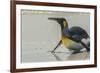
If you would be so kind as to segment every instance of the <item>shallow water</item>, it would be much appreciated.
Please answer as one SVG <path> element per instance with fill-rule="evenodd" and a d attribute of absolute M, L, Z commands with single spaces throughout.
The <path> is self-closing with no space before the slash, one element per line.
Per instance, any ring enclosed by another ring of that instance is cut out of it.
<path fill-rule="evenodd" d="M 69 61 L 74 60 L 85 60 L 89 59 L 89 54 L 86 52 L 79 53 L 75 54 L 71 54 L 71 52 L 57 52 L 53 53 L 46 51 L 48 52 L 44 51 L 46 52 L 42 52 L 38 51 L 40 52 L 31 51 L 30 52 L 22 53 L 22 63 L 28 63 L 32 62 L 30 63 L 35 62 L 49 62 L 62 61 L 67 61 L 71 60 Z"/>

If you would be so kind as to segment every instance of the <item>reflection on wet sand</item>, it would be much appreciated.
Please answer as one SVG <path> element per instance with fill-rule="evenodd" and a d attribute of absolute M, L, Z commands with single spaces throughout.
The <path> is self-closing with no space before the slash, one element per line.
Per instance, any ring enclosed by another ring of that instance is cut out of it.
<path fill-rule="evenodd" d="M 60 61 L 64 59 L 67 60 L 84 60 L 89 59 L 89 53 L 85 52 L 81 52 L 83 53 L 72 54 L 66 57 L 61 56 L 63 57 L 58 56 L 61 54 L 56 53 L 52 53 L 58 62 L 59 61 Z M 63 53 L 62 53 L 63 55 L 65 54 Z"/>
<path fill-rule="evenodd" d="M 33 52 L 35 53 L 31 52 L 30 53 L 26 53 L 22 54 L 22 62 L 28 63 L 31 62 L 49 62 L 62 61 L 67 61 L 80 60 L 85 60 L 89 59 L 89 53 L 85 52 L 74 54 L 72 54 L 68 52 L 57 52 L 53 53 L 49 52 Z"/>

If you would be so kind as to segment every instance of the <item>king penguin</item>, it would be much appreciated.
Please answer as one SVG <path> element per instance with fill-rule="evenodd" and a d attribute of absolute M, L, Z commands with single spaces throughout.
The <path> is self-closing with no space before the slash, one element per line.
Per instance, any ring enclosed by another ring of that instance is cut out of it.
<path fill-rule="evenodd" d="M 69 28 L 67 20 L 64 18 L 51 18 L 51 17 L 47 19 L 52 20 L 53 20 L 57 22 L 59 25 L 60 23 L 61 29 L 61 39 L 57 45 L 58 46 L 54 46 L 56 47 L 50 52 L 53 52 L 54 54 L 55 50 L 59 47 L 59 45 L 63 44 L 64 46 L 70 50 L 73 50 L 73 54 L 80 53 L 83 48 L 85 48 L 87 51 L 88 53 L 90 50 L 90 42 L 88 33 L 82 28 L 78 26 L 74 26 L 70 28 Z M 87 41 L 82 41 L 85 40 Z"/>

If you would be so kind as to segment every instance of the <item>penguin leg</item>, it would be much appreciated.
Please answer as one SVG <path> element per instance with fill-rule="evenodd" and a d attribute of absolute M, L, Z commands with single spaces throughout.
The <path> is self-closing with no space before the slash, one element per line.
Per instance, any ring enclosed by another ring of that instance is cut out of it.
<path fill-rule="evenodd" d="M 54 53 L 55 51 L 59 46 L 62 42 L 62 40 L 60 40 L 56 47 L 50 52 Z"/>

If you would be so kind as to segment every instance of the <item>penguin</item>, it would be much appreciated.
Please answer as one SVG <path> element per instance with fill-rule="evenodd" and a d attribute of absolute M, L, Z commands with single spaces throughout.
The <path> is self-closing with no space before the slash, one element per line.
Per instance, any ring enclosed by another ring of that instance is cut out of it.
<path fill-rule="evenodd" d="M 73 49 L 73 53 L 72 54 L 80 53 L 83 48 L 86 48 L 87 52 L 91 51 L 90 50 L 90 42 L 88 33 L 82 28 L 78 26 L 74 26 L 70 28 L 69 28 L 67 20 L 64 18 L 50 18 L 52 17 L 48 18 L 48 20 L 53 20 L 57 22 L 59 25 L 60 23 L 61 31 L 61 39 L 57 45 L 58 46 L 54 46 L 56 47 L 50 52 L 54 53 L 55 51 L 59 46 L 60 45 L 62 44 L 67 48 L 72 51 Z M 87 41 L 82 41 L 85 40 Z"/>

